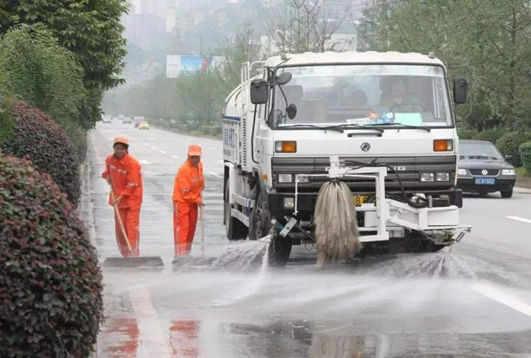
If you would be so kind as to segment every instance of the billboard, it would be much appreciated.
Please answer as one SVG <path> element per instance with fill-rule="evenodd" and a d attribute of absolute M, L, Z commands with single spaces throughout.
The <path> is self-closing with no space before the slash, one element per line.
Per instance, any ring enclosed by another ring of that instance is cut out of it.
<path fill-rule="evenodd" d="M 167 55 L 166 72 L 166 78 L 174 78 L 178 77 L 181 72 L 186 72 L 190 73 L 195 72 L 205 72 L 216 62 L 214 58 L 210 57 L 198 56 L 191 56 L 171 55 Z"/>

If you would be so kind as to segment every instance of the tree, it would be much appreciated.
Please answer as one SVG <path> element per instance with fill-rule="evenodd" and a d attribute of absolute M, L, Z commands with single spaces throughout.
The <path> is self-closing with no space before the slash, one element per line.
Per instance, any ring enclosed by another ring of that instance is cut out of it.
<path fill-rule="evenodd" d="M 16 26 L 0 38 L 0 71 L 4 78 L 0 83 L 0 92 L 8 93 L 12 96 L 21 98 L 46 112 L 65 128 L 81 152 L 84 147 L 84 136 L 79 133 L 79 128 L 82 124 L 81 117 L 81 112 L 82 105 L 87 98 L 87 93 L 83 85 L 83 70 L 71 52 L 58 44 L 52 33 L 41 24 L 31 26 L 27 25 Z"/>
<path fill-rule="evenodd" d="M 126 54 L 125 45 L 125 39 L 121 36 L 124 29 L 120 22 L 121 16 L 127 12 L 127 5 L 126 0 L 111 0 L 99 1 L 77 0 L 10 0 L 4 3 L 2 14 L 9 16 L 0 17 L 4 22 L 0 21 L 0 34 L 4 33 L 17 24 L 22 23 L 30 24 L 43 23 L 58 40 L 59 44 L 72 51 L 84 70 L 84 84 L 90 95 L 83 101 L 81 108 L 81 119 L 85 128 L 91 128 L 100 117 L 100 103 L 104 91 L 121 84 L 123 80 L 117 77 L 124 67 L 123 58 Z"/>
<path fill-rule="evenodd" d="M 338 30 L 348 15 L 350 10 L 350 5 L 337 6 L 333 7 L 322 0 L 286 0 L 279 4 L 267 13 L 265 19 L 268 35 L 281 53 L 300 53 L 310 51 L 319 51 L 324 52 L 326 43 L 331 39 L 333 34 Z"/>
<path fill-rule="evenodd" d="M 529 124 L 531 116 L 531 87 L 529 83 L 531 60 L 531 10 L 529 1 L 514 0 L 494 1 L 470 0 L 464 1 L 406 0 L 403 4 L 380 14 L 379 21 L 379 30 L 380 40 L 388 42 L 391 50 L 420 52 L 425 53 L 432 51 L 447 64 L 452 75 L 469 74 L 471 85 L 472 111 L 463 107 L 461 115 L 467 118 L 467 122 L 471 128 L 479 130 L 487 129 L 499 125 L 511 128 L 518 128 Z"/>

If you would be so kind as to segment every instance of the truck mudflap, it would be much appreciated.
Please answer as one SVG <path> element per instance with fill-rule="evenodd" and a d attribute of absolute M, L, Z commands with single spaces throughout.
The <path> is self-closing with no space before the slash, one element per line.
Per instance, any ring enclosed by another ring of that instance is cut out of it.
<path fill-rule="evenodd" d="M 346 177 L 375 179 L 375 203 L 364 204 L 356 210 L 363 213 L 364 218 L 359 228 L 361 234 L 360 241 L 369 242 L 388 241 L 392 237 L 403 237 L 404 230 L 415 231 L 436 242 L 450 244 L 461 240 L 466 233 L 471 231 L 471 225 L 461 225 L 459 221 L 459 209 L 457 205 L 443 206 L 433 206 L 430 199 L 422 198 L 425 205 L 420 205 L 421 200 L 414 202 L 404 202 L 386 197 L 385 178 L 388 172 L 387 167 L 370 166 L 364 167 L 350 167 L 341 165 L 338 157 L 330 157 L 331 167 L 327 168 L 328 174 L 307 174 L 303 176 L 317 176 L 326 177 L 332 180 L 339 180 Z M 289 231 L 296 226 L 293 221 L 299 212 L 298 174 L 295 179 L 294 211 L 292 216 L 286 217 L 286 221 L 290 223 Z M 283 237 L 288 234 L 285 229 Z"/>

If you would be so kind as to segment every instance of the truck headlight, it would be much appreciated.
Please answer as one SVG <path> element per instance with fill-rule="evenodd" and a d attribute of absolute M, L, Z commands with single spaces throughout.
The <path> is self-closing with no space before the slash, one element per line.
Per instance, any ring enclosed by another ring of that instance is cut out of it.
<path fill-rule="evenodd" d="M 513 169 L 503 169 L 502 171 L 502 175 L 513 176 L 515 175 L 515 170 Z"/>
<path fill-rule="evenodd" d="M 449 182 L 450 180 L 450 173 L 436 173 L 436 181 L 439 182 Z"/>
<path fill-rule="evenodd" d="M 309 177 L 306 175 L 300 175 L 296 176 L 296 181 L 299 183 L 308 183 L 309 181 Z"/>
<path fill-rule="evenodd" d="M 435 178 L 435 174 L 433 173 L 421 173 L 420 178 L 421 182 L 434 182 Z"/>
<path fill-rule="evenodd" d="M 467 175 L 467 170 L 465 169 L 458 169 L 458 175 L 461 176 L 467 176 L 468 174 Z"/>
<path fill-rule="evenodd" d="M 291 174 L 278 174 L 278 182 L 281 183 L 292 183 L 293 181 L 293 175 Z"/>
<path fill-rule="evenodd" d="M 293 197 L 287 197 L 283 199 L 283 205 L 284 209 L 294 209 L 295 207 L 295 201 Z"/>

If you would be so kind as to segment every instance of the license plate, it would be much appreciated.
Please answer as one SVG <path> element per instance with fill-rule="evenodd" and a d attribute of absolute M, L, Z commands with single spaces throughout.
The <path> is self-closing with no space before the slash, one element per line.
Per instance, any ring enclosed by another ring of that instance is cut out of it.
<path fill-rule="evenodd" d="M 356 207 L 360 207 L 363 204 L 368 202 L 369 198 L 369 196 L 363 195 L 354 195 L 354 199 Z"/>
<path fill-rule="evenodd" d="M 495 178 L 476 178 L 475 181 L 476 184 L 483 185 L 494 185 L 495 183 Z"/>

